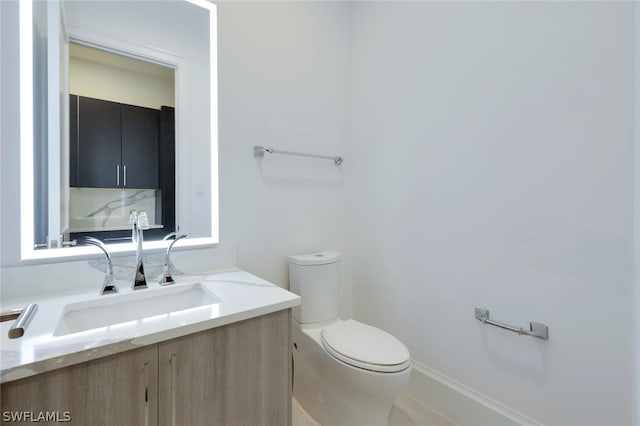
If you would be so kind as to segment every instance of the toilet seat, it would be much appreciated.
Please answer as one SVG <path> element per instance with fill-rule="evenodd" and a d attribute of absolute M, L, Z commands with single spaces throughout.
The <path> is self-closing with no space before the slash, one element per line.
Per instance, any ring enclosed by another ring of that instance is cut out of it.
<path fill-rule="evenodd" d="M 389 373 L 402 371 L 410 366 L 410 354 L 406 347 L 397 339 L 387 332 L 351 319 L 344 321 L 340 321 L 323 328 L 321 332 L 321 341 L 323 346 L 332 356 L 341 361 L 352 366 L 372 371 Z"/>

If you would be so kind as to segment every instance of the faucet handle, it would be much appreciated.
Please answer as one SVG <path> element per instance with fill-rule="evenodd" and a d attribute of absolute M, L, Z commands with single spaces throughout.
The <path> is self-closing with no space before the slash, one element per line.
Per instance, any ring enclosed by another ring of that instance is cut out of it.
<path fill-rule="evenodd" d="M 175 243 L 179 240 L 187 237 L 187 235 L 185 234 L 178 235 L 176 232 L 172 232 L 163 238 L 163 240 L 167 240 L 173 236 L 175 236 L 175 238 L 169 245 L 167 249 L 165 260 L 165 269 L 162 277 L 160 281 L 160 285 L 167 285 L 171 284 L 175 282 L 172 275 L 173 264 L 170 259 L 171 250 Z"/>
<path fill-rule="evenodd" d="M 88 245 L 92 245 L 98 247 L 103 252 L 107 259 L 107 265 L 108 269 L 107 273 L 112 272 L 112 262 L 111 257 L 106 248 L 104 242 L 96 238 L 89 236 L 85 236 L 79 240 L 83 242 Z"/>
<path fill-rule="evenodd" d="M 185 238 L 189 235 L 185 234 L 177 235 L 177 233 L 173 233 L 175 234 L 175 238 L 170 244 L 168 247 L 167 252 L 167 259 L 170 254 L 170 252 L 174 244 L 181 239 Z"/>
<path fill-rule="evenodd" d="M 100 240 L 93 237 L 87 236 L 80 239 L 86 244 L 95 246 L 101 249 L 106 257 L 107 261 L 107 268 L 104 281 L 100 293 L 101 295 L 113 293 L 117 293 L 117 287 L 114 281 L 112 260 L 110 255 L 107 250 L 105 244 Z"/>
<path fill-rule="evenodd" d="M 84 242 L 89 245 L 93 245 L 102 248 L 100 249 L 104 249 L 106 248 L 104 242 L 94 237 L 89 236 L 85 236 L 81 238 L 81 241 Z"/>
<path fill-rule="evenodd" d="M 173 239 L 172 243 L 169 245 L 171 246 L 176 242 L 179 240 L 188 236 L 187 234 L 180 234 L 179 236 L 178 232 L 173 231 L 175 232 L 170 232 L 170 233 L 163 237 L 162 241 L 167 241 Z"/>
<path fill-rule="evenodd" d="M 173 237 L 177 236 L 177 232 L 173 231 L 175 232 L 170 232 L 170 233 L 163 237 L 162 241 L 166 241 L 172 238 Z"/>

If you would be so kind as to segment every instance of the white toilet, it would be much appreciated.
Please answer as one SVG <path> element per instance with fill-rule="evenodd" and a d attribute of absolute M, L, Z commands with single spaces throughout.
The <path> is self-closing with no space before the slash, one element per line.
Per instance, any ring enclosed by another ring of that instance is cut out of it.
<path fill-rule="evenodd" d="M 386 426 L 392 404 L 408 382 L 411 370 L 409 352 L 403 344 L 389 333 L 351 319 L 345 320 L 338 319 L 338 299 L 340 280 L 340 253 L 331 251 L 290 256 L 289 268 L 290 276 L 290 290 L 302 297 L 302 304 L 293 309 L 293 353 L 294 365 L 293 392 L 296 399 L 309 415 L 323 426 Z"/>

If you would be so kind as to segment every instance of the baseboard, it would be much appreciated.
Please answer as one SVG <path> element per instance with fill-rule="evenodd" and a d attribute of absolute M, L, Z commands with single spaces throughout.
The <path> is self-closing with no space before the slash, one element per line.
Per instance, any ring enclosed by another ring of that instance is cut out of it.
<path fill-rule="evenodd" d="M 516 425 L 535 426 L 540 426 L 541 423 L 501 403 L 418 362 L 412 361 L 413 368 L 411 378 L 406 390 L 409 396 L 444 418 L 457 425 L 464 426 L 512 426 Z"/>

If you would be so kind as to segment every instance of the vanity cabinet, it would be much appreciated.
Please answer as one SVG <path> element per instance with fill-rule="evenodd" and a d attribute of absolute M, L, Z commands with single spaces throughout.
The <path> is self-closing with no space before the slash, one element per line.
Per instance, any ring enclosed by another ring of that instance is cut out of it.
<path fill-rule="evenodd" d="M 31 413 L 32 419 L 23 418 L 22 422 L 27 423 L 41 415 L 53 415 L 52 420 L 70 419 L 69 425 L 157 425 L 157 399 L 149 398 L 145 401 L 145 395 L 157 394 L 157 347 L 152 346 L 126 352 L 52 371 L 1 385 L 1 405 L 3 413 L 0 424 L 16 424 L 6 420 L 4 413 L 16 414 Z M 38 424 L 61 424 L 55 421 L 42 421 Z"/>
<path fill-rule="evenodd" d="M 1 404 L 3 412 L 29 411 L 35 413 L 56 411 L 62 416 L 68 411 L 72 425 L 167 425 L 215 425 L 252 426 L 291 425 L 291 391 L 292 379 L 290 341 L 290 310 L 284 310 L 118 354 L 3 384 L 1 388 Z M 2 418 L 0 423 L 5 424 L 6 419 Z"/>
<path fill-rule="evenodd" d="M 231 425 L 235 426 L 274 425 L 289 425 L 291 410 L 291 385 L 290 322 L 289 310 L 210 330 L 159 344 L 159 412 L 160 426 L 183 425 Z"/>
<path fill-rule="evenodd" d="M 75 187 L 116 188 L 138 188 L 153 189 L 159 187 L 159 110 L 80 96 L 70 94 L 70 186 Z"/>

